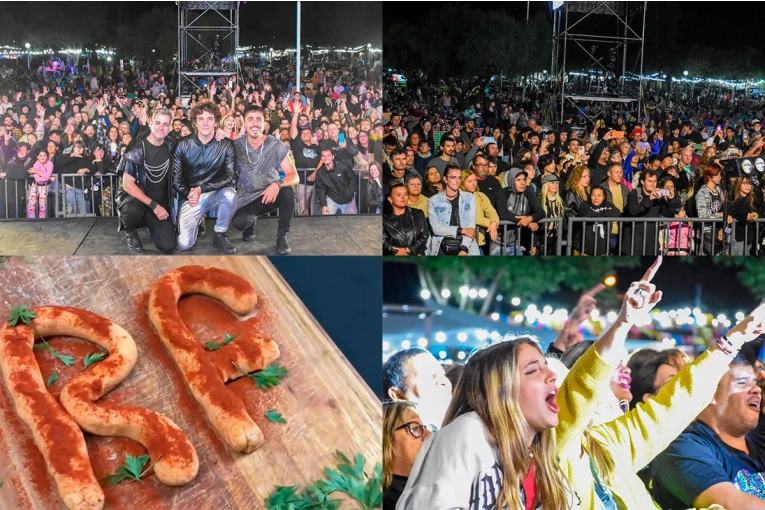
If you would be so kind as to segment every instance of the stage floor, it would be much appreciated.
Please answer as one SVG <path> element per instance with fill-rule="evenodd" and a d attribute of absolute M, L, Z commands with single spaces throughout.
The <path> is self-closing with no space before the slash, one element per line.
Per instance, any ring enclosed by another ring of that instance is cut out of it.
<path fill-rule="evenodd" d="M 124 232 L 117 232 L 117 218 L 92 218 L 52 219 L 39 221 L 15 220 L 0 221 L 0 255 L 38 256 L 85 255 L 160 255 L 145 229 L 138 230 L 144 249 L 141 254 L 128 249 Z M 296 217 L 292 221 L 288 239 L 293 255 L 382 255 L 382 216 L 339 216 Z M 241 232 L 234 229 L 229 230 L 229 238 L 237 250 L 237 255 L 276 255 L 275 242 L 278 218 L 259 218 L 257 225 L 255 242 L 243 243 Z M 185 254 L 192 255 L 221 255 L 212 245 L 214 220 L 207 220 L 207 236 L 199 239 L 194 247 Z"/>

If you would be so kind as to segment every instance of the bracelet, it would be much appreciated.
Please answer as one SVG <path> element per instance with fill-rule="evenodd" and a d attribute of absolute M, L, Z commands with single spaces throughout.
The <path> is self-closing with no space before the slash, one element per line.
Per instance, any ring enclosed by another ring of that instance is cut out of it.
<path fill-rule="evenodd" d="M 737 353 L 738 349 L 735 348 L 730 340 L 723 334 L 717 341 L 717 345 L 719 349 L 729 356 L 733 357 Z"/>
<path fill-rule="evenodd" d="M 152 211 L 156 208 L 158 204 L 153 200 L 152 199 L 148 205 Z"/>
<path fill-rule="evenodd" d="M 276 180 L 278 181 L 274 181 L 279 187 L 281 190 L 284 186 L 284 181 L 280 180 Z"/>

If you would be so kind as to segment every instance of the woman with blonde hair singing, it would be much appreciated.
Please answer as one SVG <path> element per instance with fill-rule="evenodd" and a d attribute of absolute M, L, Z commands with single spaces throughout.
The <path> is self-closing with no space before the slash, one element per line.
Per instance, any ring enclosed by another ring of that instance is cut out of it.
<path fill-rule="evenodd" d="M 534 340 L 523 337 L 500 343 L 478 351 L 468 361 L 446 415 L 443 428 L 422 446 L 398 505 L 397 510 L 432 510 L 488 508 L 522 510 L 566 510 L 572 508 L 576 499 L 563 475 L 556 457 L 553 428 L 558 424 L 558 407 L 555 402 L 557 392 L 556 375 L 548 366 L 544 355 Z"/>

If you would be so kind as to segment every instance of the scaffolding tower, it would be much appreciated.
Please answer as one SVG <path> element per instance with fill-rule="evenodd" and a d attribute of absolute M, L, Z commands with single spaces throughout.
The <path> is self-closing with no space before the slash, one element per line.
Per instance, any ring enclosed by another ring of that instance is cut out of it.
<path fill-rule="evenodd" d="M 187 99 L 194 91 L 201 91 L 202 87 L 198 83 L 199 77 L 207 77 L 206 80 L 214 80 L 223 76 L 236 75 L 238 83 L 242 83 L 242 75 L 238 57 L 239 39 L 239 1 L 202 1 L 178 1 L 178 48 L 177 59 L 178 89 L 181 96 Z"/>
<path fill-rule="evenodd" d="M 638 117 L 643 110 L 643 58 L 647 1 L 636 2 L 620 1 L 568 1 L 553 12 L 553 42 L 552 71 L 560 86 L 560 113 L 557 123 L 562 123 L 567 105 L 571 105 L 587 119 L 593 120 L 579 105 L 585 102 L 595 101 L 605 103 L 637 103 Z M 568 90 L 573 81 L 569 79 L 573 70 L 566 69 L 570 56 L 567 52 L 577 48 L 582 49 L 589 58 L 588 66 L 578 75 L 585 75 L 585 80 L 579 80 L 580 90 Z M 626 83 L 628 60 L 628 47 L 636 54 L 633 69 L 637 68 L 638 82 L 637 88 Z M 602 35 L 602 27 L 609 25 L 610 20 L 616 27 L 614 35 Z M 598 49 L 608 49 L 608 56 L 598 57 Z M 586 82 L 586 91 L 580 88 Z"/>

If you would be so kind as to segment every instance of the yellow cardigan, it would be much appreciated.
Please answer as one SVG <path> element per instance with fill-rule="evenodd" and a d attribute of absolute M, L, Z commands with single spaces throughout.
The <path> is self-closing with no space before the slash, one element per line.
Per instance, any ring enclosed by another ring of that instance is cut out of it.
<path fill-rule="evenodd" d="M 477 189 L 474 194 L 476 199 L 476 225 L 482 227 L 488 228 L 491 222 L 499 223 L 499 216 L 488 197 Z M 485 239 L 486 235 L 482 229 L 479 229 L 478 236 L 478 245 L 481 246 L 485 243 Z"/>
<path fill-rule="evenodd" d="M 644 510 L 660 508 L 653 500 L 636 473 L 644 467 L 684 430 L 712 400 L 719 381 L 729 368 L 731 358 L 720 351 L 707 351 L 681 371 L 659 391 L 658 395 L 616 419 L 600 425 L 588 427 L 601 396 L 610 391 L 609 382 L 614 369 L 601 358 L 594 347 L 589 349 L 573 367 L 561 386 L 557 400 L 560 409 L 559 424 L 556 428 L 557 451 L 563 472 L 581 499 L 583 510 L 596 510 L 595 502 L 597 498 L 589 457 L 585 449 L 585 431 L 613 455 L 616 470 L 609 488 L 622 508 Z"/>
<path fill-rule="evenodd" d="M 421 194 L 417 203 L 413 205 L 408 202 L 406 203 L 409 207 L 423 211 L 426 218 L 428 217 L 428 198 Z"/>

